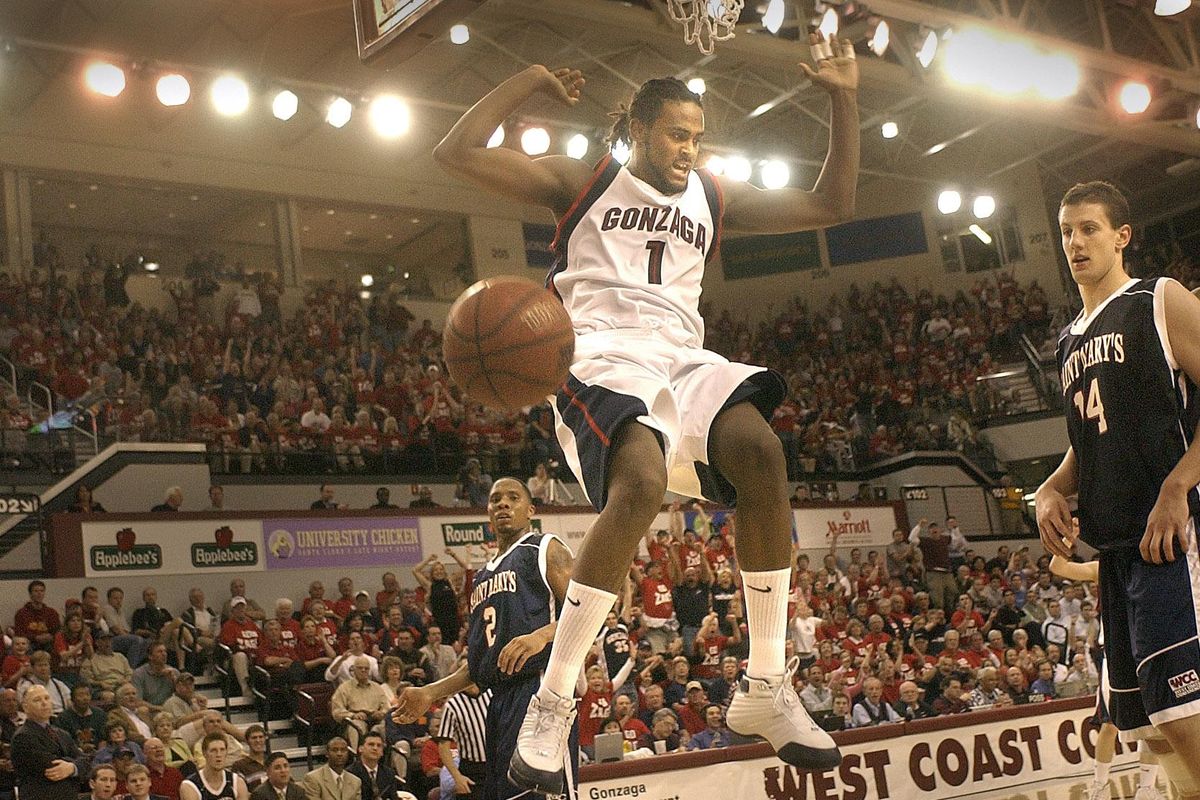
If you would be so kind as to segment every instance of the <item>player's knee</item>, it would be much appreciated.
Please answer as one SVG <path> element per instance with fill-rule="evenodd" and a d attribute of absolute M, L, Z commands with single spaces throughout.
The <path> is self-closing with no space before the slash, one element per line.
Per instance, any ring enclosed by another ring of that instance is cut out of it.
<path fill-rule="evenodd" d="M 783 485 L 786 480 L 786 460 L 781 441 L 769 431 L 748 436 L 738 444 L 737 450 L 739 457 L 735 464 L 724 466 L 723 472 L 740 494 L 747 491 L 769 490 Z"/>
<path fill-rule="evenodd" d="M 623 507 L 631 510 L 658 509 L 662 503 L 667 489 L 667 478 L 664 466 L 660 463 L 638 463 L 624 466 L 619 474 L 614 474 L 609 486 L 608 504 L 618 503 Z"/>

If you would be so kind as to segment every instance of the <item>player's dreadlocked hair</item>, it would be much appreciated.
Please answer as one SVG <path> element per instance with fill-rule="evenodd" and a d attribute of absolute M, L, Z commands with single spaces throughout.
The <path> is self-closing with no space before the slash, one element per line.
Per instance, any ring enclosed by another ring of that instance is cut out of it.
<path fill-rule="evenodd" d="M 637 119 L 647 126 L 652 125 L 659 115 L 665 102 L 670 101 L 684 101 L 703 106 L 701 96 L 691 91 L 683 81 L 673 77 L 647 80 L 639 89 L 628 106 L 622 104 L 618 110 L 609 114 L 614 120 L 611 130 L 606 142 L 610 147 L 621 141 L 627 146 L 631 146 L 630 123 L 632 119 Z"/>

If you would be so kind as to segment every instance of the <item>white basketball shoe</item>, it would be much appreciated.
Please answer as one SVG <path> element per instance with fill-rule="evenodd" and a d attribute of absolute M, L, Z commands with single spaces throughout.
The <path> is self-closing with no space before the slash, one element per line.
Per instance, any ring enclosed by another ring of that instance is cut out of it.
<path fill-rule="evenodd" d="M 518 734 L 517 745 L 509 764 L 508 777 L 514 784 L 549 795 L 558 795 L 563 792 L 564 770 L 568 741 L 577 712 L 574 698 L 560 696 L 543 686 L 530 700 L 528 710 Z"/>

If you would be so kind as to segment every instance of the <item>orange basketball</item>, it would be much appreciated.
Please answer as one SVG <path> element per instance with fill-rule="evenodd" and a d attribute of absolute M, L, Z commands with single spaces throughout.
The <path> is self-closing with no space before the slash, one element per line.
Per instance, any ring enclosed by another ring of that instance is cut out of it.
<path fill-rule="evenodd" d="M 570 319 L 560 301 L 546 289 L 531 280 L 515 276 L 498 276 L 479 281 L 463 292 L 450 309 L 444 329 L 443 352 L 446 364 L 453 381 L 472 398 L 490 407 L 511 410 L 541 402 L 564 382 L 574 354 L 574 335 Z"/>

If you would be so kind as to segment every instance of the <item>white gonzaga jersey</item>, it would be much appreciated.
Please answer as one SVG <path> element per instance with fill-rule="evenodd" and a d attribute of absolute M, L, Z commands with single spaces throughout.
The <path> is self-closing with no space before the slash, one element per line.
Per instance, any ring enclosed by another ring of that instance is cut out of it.
<path fill-rule="evenodd" d="M 600 161 L 593 176 L 560 223 L 552 247 L 555 257 L 546 285 L 560 297 L 572 320 L 576 335 L 611 329 L 650 329 L 668 334 L 679 344 L 702 348 L 705 328 L 698 309 L 705 263 L 716 253 L 724 204 L 718 184 L 707 171 L 693 170 L 684 191 L 670 196 L 661 193 L 607 155 Z"/>

